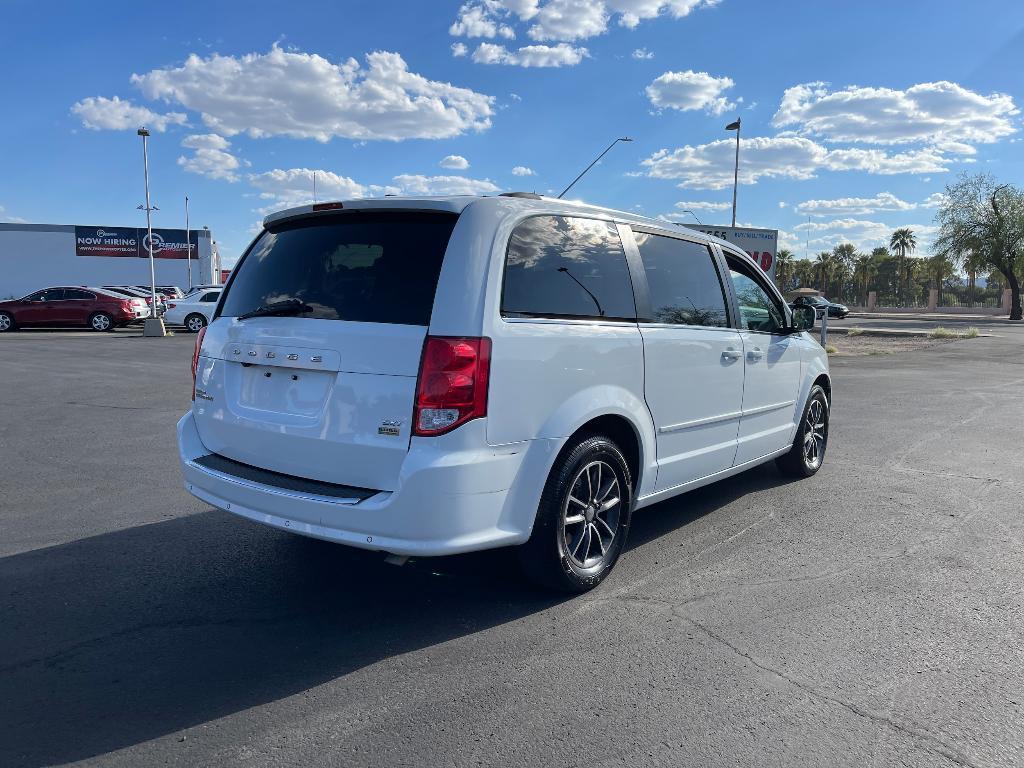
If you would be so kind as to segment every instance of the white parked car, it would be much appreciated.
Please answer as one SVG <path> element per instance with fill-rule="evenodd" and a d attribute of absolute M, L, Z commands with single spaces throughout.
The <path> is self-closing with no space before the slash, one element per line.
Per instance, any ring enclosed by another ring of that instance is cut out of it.
<path fill-rule="evenodd" d="M 164 318 L 166 323 L 176 325 L 183 325 L 188 331 L 197 332 L 210 323 L 221 292 L 220 287 L 191 293 L 183 298 L 169 300 Z"/>
<path fill-rule="evenodd" d="M 805 331 L 814 322 L 811 310 L 792 310 L 749 257 L 724 241 L 628 213 L 519 193 L 494 197 L 392 198 L 306 206 L 272 214 L 231 275 L 214 319 L 196 340 L 193 407 L 176 426 L 186 489 L 215 507 L 287 531 L 402 556 L 433 556 L 514 545 L 527 574 L 545 585 L 578 592 L 599 584 L 622 553 L 633 511 L 774 459 L 784 473 L 808 477 L 820 468 L 828 440 L 831 388 L 826 353 Z"/>

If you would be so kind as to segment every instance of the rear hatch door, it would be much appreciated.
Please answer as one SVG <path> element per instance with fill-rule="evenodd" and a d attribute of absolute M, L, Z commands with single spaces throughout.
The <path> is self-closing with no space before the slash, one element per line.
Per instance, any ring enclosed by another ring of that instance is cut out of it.
<path fill-rule="evenodd" d="M 356 210 L 283 222 L 262 233 L 235 269 L 214 322 L 208 328 L 197 372 L 197 394 L 194 410 L 199 436 L 208 450 L 246 464 L 299 477 L 377 490 L 396 490 L 402 462 L 408 450 L 417 373 L 442 261 L 457 215 L 440 211 Z"/>

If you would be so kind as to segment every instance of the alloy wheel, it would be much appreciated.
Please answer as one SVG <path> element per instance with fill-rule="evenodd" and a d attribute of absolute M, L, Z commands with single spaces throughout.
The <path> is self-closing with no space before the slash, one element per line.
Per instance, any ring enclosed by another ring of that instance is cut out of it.
<path fill-rule="evenodd" d="M 562 542 L 566 556 L 579 568 L 589 569 L 600 565 L 611 550 L 613 542 L 618 532 L 622 498 L 619 478 L 613 468 L 605 461 L 595 460 L 584 466 L 577 474 L 570 487 L 562 508 Z"/>
<path fill-rule="evenodd" d="M 91 324 L 94 329 L 98 331 L 105 331 L 109 329 L 111 324 L 111 320 L 107 315 L 99 314 L 94 316 Z"/>
<path fill-rule="evenodd" d="M 10 316 L 6 314 L 0 314 L 0 332 L 7 331 L 11 329 L 12 325 Z"/>
<path fill-rule="evenodd" d="M 205 324 L 201 317 L 195 316 L 191 316 L 188 320 L 187 326 L 189 330 L 193 332 L 197 332 L 202 329 Z"/>
<path fill-rule="evenodd" d="M 816 397 L 810 404 L 805 418 L 803 452 L 804 460 L 808 468 L 815 470 L 820 466 L 824 453 L 825 444 L 827 437 L 827 416 L 823 402 Z"/>

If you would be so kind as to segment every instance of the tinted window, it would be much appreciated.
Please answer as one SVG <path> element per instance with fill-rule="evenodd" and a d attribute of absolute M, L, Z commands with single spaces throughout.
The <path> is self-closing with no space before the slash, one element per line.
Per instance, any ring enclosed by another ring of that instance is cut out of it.
<path fill-rule="evenodd" d="M 504 275 L 502 312 L 506 314 L 595 318 L 599 317 L 635 319 L 635 307 L 627 263 L 615 225 L 608 222 L 582 218 L 554 216 L 537 216 L 527 219 L 516 227 L 509 241 Z"/>
<path fill-rule="evenodd" d="M 57 288 L 40 291 L 28 297 L 27 301 L 36 301 L 45 302 L 62 300 L 64 295 L 64 289 Z"/>
<path fill-rule="evenodd" d="M 220 292 L 214 291 L 216 292 L 209 292 L 205 294 L 200 298 L 200 302 L 209 303 L 215 302 L 219 299 Z"/>
<path fill-rule="evenodd" d="M 64 289 L 64 300 L 92 300 L 96 298 L 96 296 L 90 292 L 78 289 Z"/>
<path fill-rule="evenodd" d="M 353 211 L 276 226 L 261 234 L 237 268 L 220 312 L 225 316 L 238 316 L 268 303 L 297 299 L 312 308 L 298 317 L 368 322 L 428 325 L 444 252 L 458 216 L 446 213 L 376 212 Z"/>
<path fill-rule="evenodd" d="M 648 280 L 653 321 L 661 323 L 722 327 L 728 326 L 727 308 L 721 282 L 707 246 L 682 240 L 634 231 L 635 237 Z"/>
<path fill-rule="evenodd" d="M 785 313 L 775 299 L 752 275 L 748 266 L 730 258 L 728 262 L 731 276 L 739 307 L 741 326 L 745 329 L 763 332 L 775 332 L 785 326 Z"/>

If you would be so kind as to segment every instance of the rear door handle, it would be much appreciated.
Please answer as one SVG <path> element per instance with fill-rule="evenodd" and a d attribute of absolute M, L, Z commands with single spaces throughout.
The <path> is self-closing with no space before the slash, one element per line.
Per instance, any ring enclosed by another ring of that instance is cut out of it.
<path fill-rule="evenodd" d="M 763 357 L 763 351 L 759 348 L 755 347 L 748 352 L 748 359 L 752 361 L 757 361 Z"/>
<path fill-rule="evenodd" d="M 723 360 L 731 361 L 740 359 L 742 355 L 740 351 L 730 348 L 723 351 L 721 356 Z"/>

